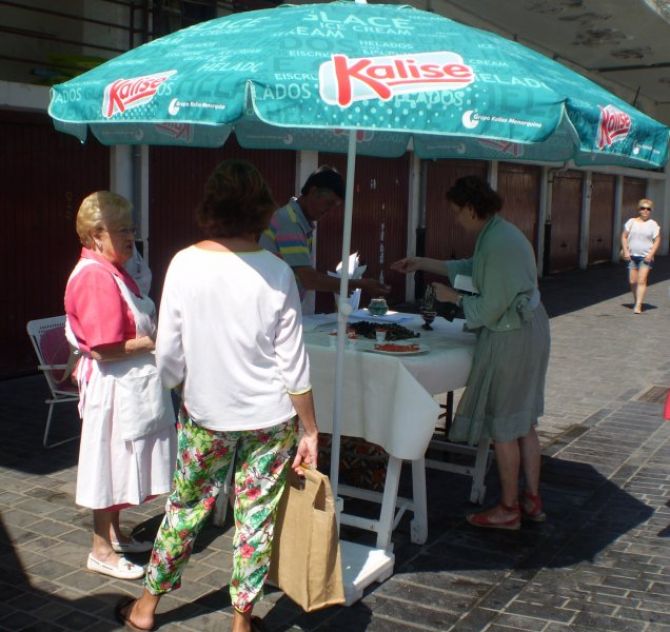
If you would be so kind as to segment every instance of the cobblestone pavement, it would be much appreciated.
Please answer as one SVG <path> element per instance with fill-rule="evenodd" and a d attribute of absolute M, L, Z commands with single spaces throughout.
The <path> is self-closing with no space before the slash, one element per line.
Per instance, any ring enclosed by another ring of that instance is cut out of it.
<path fill-rule="evenodd" d="M 408 518 L 404 517 L 394 535 L 395 574 L 382 585 L 373 585 L 355 606 L 304 614 L 279 592 L 270 590 L 256 610 L 272 631 L 407 631 L 424 630 L 489 632 L 509 630 L 560 632 L 588 630 L 637 632 L 670 631 L 670 425 L 661 419 L 663 399 L 670 381 L 666 334 L 670 329 L 670 257 L 662 257 L 653 271 L 646 312 L 633 316 L 623 267 L 606 265 L 589 270 L 556 275 L 542 281 L 543 299 L 552 318 L 552 351 L 547 388 L 546 414 L 540 424 L 543 447 L 542 492 L 550 520 L 514 533 L 481 532 L 469 527 L 462 516 L 472 507 L 467 501 L 469 487 L 464 477 L 431 470 L 428 474 L 429 538 L 424 546 L 410 543 Z M 90 543 L 91 514 L 74 506 L 77 444 L 71 443 L 47 451 L 41 448 L 46 392 L 41 375 L 0 382 L 0 416 L 4 433 L 0 449 L 0 629 L 12 631 L 119 630 L 112 616 L 113 604 L 124 594 L 139 595 L 142 583 L 119 581 L 83 571 Z M 163 599 L 158 613 L 161 630 L 212 631 L 229 629 L 231 612 L 226 586 L 231 566 L 231 523 L 223 529 L 208 525 L 200 536 L 181 589 Z M 151 538 L 161 520 L 162 499 L 124 513 L 124 524 L 137 525 L 136 533 Z M 64 406 L 55 415 L 59 433 L 77 432 L 76 410 Z M 488 501 L 495 502 L 498 488 L 494 467 L 488 475 Z M 349 529 L 343 537 L 370 543 L 370 534 Z"/>

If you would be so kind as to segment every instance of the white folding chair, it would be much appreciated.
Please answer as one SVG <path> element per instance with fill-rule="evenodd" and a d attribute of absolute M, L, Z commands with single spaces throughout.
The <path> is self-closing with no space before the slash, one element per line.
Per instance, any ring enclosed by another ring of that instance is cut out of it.
<path fill-rule="evenodd" d="M 50 448 L 78 439 L 79 435 L 48 444 L 48 436 L 55 404 L 79 401 L 78 387 L 71 382 L 70 377 L 76 359 L 65 336 L 65 315 L 29 321 L 26 327 L 38 359 L 38 368 L 45 376 L 51 395 L 45 402 L 49 406 L 43 440 L 43 447 Z"/>

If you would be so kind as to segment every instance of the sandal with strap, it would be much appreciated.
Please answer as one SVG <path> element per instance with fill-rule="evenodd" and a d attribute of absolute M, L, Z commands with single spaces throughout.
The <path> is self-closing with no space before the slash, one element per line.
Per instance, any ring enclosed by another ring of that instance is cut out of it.
<path fill-rule="evenodd" d="M 135 632 L 154 632 L 159 628 L 155 624 L 150 628 L 138 626 L 131 621 L 130 614 L 134 604 L 137 600 L 130 597 L 122 597 L 115 607 L 114 614 L 116 621 L 122 625 L 126 629 Z"/>
<path fill-rule="evenodd" d="M 523 518 L 529 521 L 539 523 L 546 521 L 546 514 L 542 508 L 542 502 L 539 494 L 534 495 L 526 491 L 522 498 L 521 506 Z"/>
<path fill-rule="evenodd" d="M 482 512 L 466 515 L 466 519 L 469 524 L 476 527 L 493 529 L 510 530 L 519 530 L 521 526 L 521 512 L 518 504 L 510 508 L 502 503 L 492 508 Z M 493 516 L 499 512 L 499 509 L 514 516 L 505 520 L 494 520 Z"/>

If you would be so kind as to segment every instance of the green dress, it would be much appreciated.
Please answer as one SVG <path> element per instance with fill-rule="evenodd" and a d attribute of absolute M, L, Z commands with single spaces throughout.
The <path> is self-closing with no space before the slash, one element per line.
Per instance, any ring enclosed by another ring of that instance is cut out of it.
<path fill-rule="evenodd" d="M 448 276 L 453 284 L 456 274 L 470 275 L 479 295 L 463 297 L 463 308 L 468 328 L 477 332 L 477 341 L 466 389 L 459 403 L 449 434 L 450 440 L 476 445 L 482 440 L 509 441 L 525 436 L 544 412 L 544 387 L 549 355 L 550 339 L 548 317 L 539 299 L 536 264 L 532 247 L 521 231 L 512 224 L 495 214 L 479 233 L 472 259 L 446 262 Z"/>

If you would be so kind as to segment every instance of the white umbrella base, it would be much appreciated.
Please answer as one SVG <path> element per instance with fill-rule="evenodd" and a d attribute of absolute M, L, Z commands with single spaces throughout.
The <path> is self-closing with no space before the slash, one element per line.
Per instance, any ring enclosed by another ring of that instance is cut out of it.
<path fill-rule="evenodd" d="M 345 605 L 350 606 L 362 598 L 365 588 L 374 582 L 383 582 L 393 574 L 395 557 L 392 553 L 383 549 L 375 548 L 341 540 L 340 544 L 345 595 Z"/>

